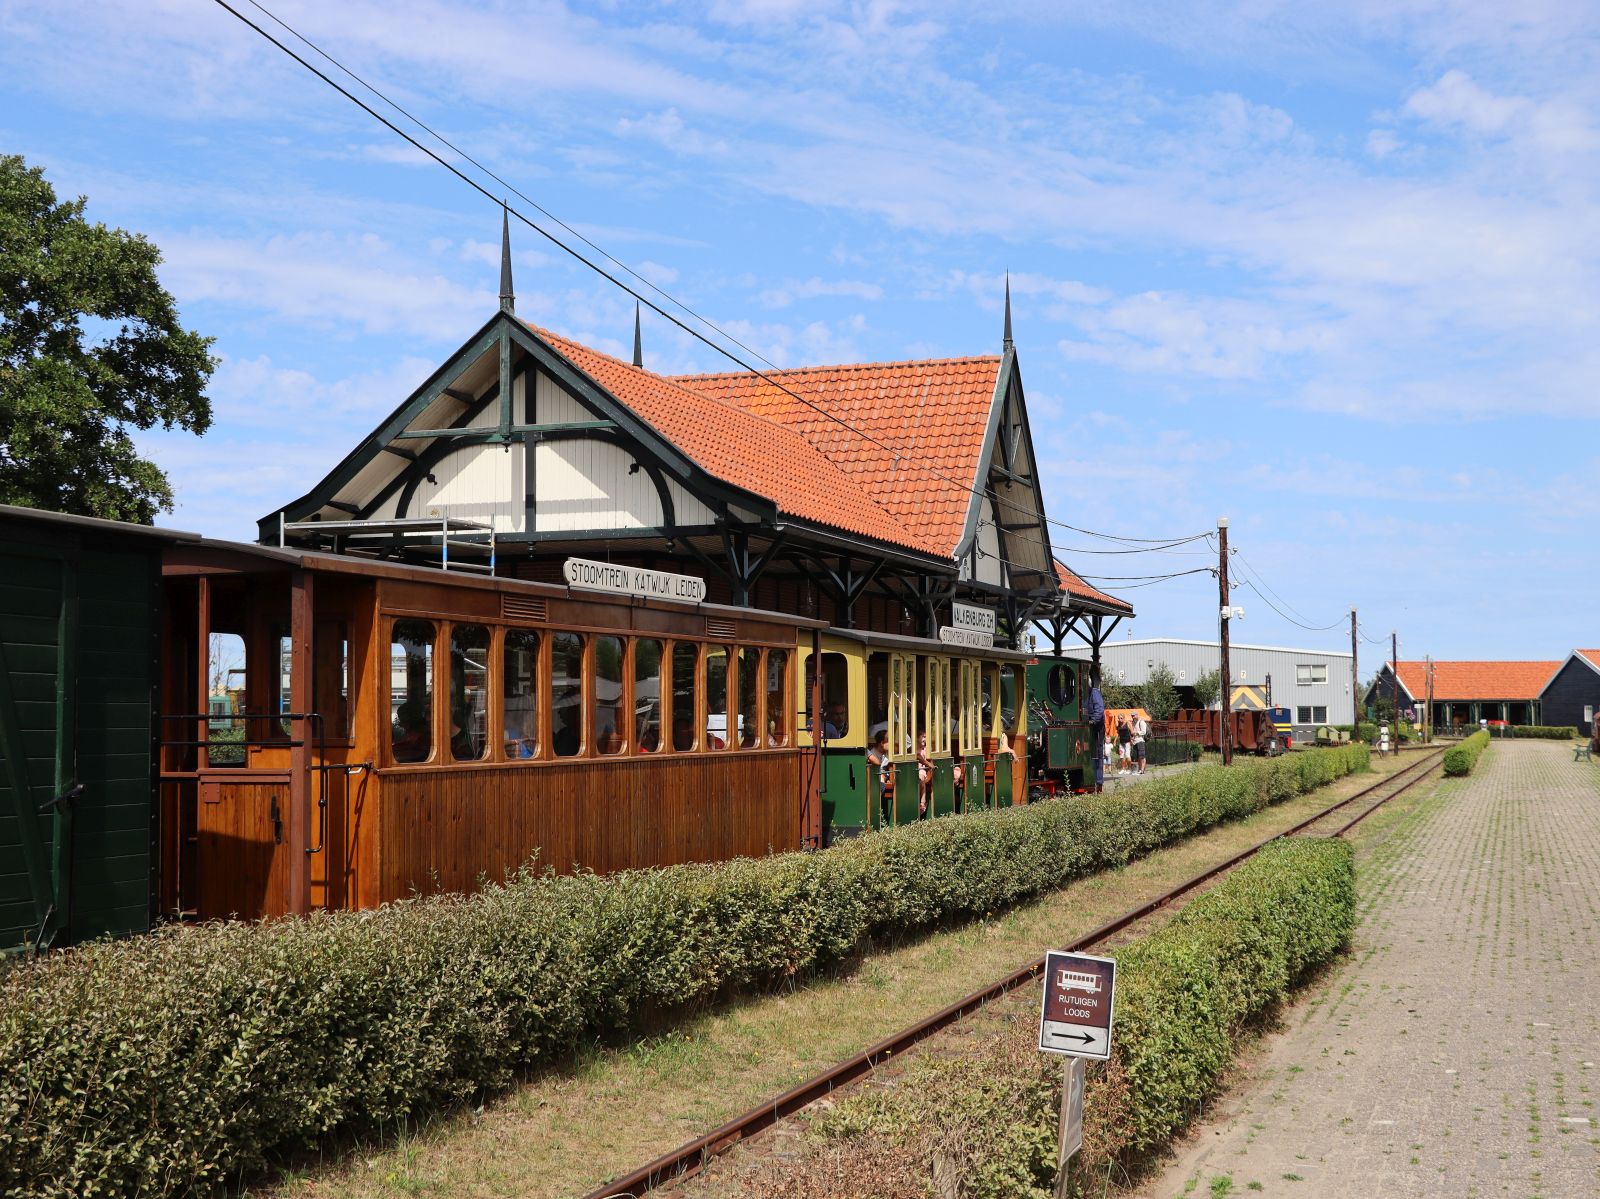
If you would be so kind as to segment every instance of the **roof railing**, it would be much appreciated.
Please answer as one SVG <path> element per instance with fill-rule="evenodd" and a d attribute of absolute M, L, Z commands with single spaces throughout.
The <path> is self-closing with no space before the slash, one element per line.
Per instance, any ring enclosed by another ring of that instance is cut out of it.
<path fill-rule="evenodd" d="M 496 567 L 496 532 L 493 525 L 452 516 L 382 520 L 311 521 L 288 522 L 279 512 L 279 548 L 287 548 L 291 537 L 308 540 L 325 535 L 334 537 L 336 553 L 340 544 L 366 540 L 401 544 L 412 543 L 423 549 L 437 543 L 440 552 L 439 565 L 442 570 L 469 571 L 494 575 Z M 474 561 L 458 556 L 452 559 L 452 548 L 458 553 L 488 553 L 485 561 Z"/>

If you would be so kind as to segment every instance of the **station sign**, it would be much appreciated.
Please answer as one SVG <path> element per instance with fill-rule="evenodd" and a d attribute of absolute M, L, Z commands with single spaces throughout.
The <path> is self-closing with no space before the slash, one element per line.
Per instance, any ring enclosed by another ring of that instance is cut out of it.
<path fill-rule="evenodd" d="M 965 629 L 988 634 L 992 640 L 997 627 L 997 619 L 995 610 L 957 601 L 951 601 L 951 623 L 954 628 Z"/>
<path fill-rule="evenodd" d="M 575 588 L 689 603 L 702 603 L 706 598 L 706 584 L 702 578 L 572 557 L 566 560 L 563 569 L 567 584 Z"/>
<path fill-rule="evenodd" d="M 987 633 L 971 629 L 948 626 L 940 626 L 938 635 L 941 642 L 945 644 L 982 649 L 993 648 L 995 638 L 992 632 Z"/>
<path fill-rule="evenodd" d="M 957 601 L 951 601 L 951 624 L 940 627 L 938 634 L 940 641 L 946 644 L 975 648 L 993 648 L 997 623 L 995 610 Z"/>
<path fill-rule="evenodd" d="M 1047 953 L 1040 1030 L 1039 1047 L 1040 1051 L 1105 1061 L 1110 1058 L 1116 967 L 1114 959 L 1089 955 L 1052 951 Z"/>

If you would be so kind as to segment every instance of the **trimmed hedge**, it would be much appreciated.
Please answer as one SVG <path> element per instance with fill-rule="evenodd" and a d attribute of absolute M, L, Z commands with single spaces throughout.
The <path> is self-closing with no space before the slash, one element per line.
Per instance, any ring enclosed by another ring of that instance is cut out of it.
<path fill-rule="evenodd" d="M 1085 1108 L 1084 1172 L 1097 1177 L 1108 1160 L 1128 1161 L 1165 1143 L 1195 1116 L 1233 1058 L 1241 1031 L 1284 998 L 1310 968 L 1330 960 L 1347 944 L 1357 920 L 1353 852 L 1345 841 L 1294 838 L 1269 846 L 1209 892 L 1194 900 L 1162 929 L 1117 951 L 1118 991 L 1111 1063 L 1091 1069 Z M 930 1173 L 946 1168 L 972 1199 L 1048 1198 L 1054 1175 L 1061 1066 L 1037 1051 L 1037 1019 L 1026 1015 L 1008 1033 L 975 1055 L 920 1057 L 900 1086 L 864 1090 L 816 1121 L 812 1130 L 834 1150 L 793 1170 L 781 1166 L 753 1181 L 745 1193 L 784 1194 L 804 1199 L 841 1193 L 921 1197 Z"/>
<path fill-rule="evenodd" d="M 1444 774 L 1452 776 L 1464 776 L 1470 774 L 1483 750 L 1489 745 L 1489 733 L 1481 729 L 1446 751 L 1443 758 Z"/>
<path fill-rule="evenodd" d="M 512 1082 L 518 1070 L 558 1058 L 594 1036 L 627 1032 L 653 1016 L 840 961 L 876 938 L 994 911 L 1133 858 L 1219 822 L 1242 817 L 1367 766 L 1365 746 L 1190 771 L 1113 793 L 928 822 L 855 839 L 827 851 L 602 876 L 528 873 L 473 894 L 417 898 L 365 912 L 318 913 L 306 919 L 168 927 L 137 939 L 96 943 L 12 965 L 0 982 L 0 1193 L 52 1196 L 168 1195 L 210 1189 L 335 1131 L 368 1131 Z"/>
<path fill-rule="evenodd" d="M 1119 1116 L 1112 1127 L 1101 1121 L 1102 1150 L 1113 1155 L 1145 1151 L 1163 1143 L 1192 1118 L 1232 1058 L 1238 1033 L 1249 1020 L 1286 998 L 1293 984 L 1312 966 L 1327 961 L 1346 945 L 1357 921 L 1353 850 L 1347 842 L 1329 839 L 1294 839 L 1278 842 L 1241 867 L 1222 885 L 1191 903 L 1166 928 L 1118 954 L 1119 985 L 1111 1078 L 1127 1090 L 1125 1095 L 1101 1094 L 1097 1107 L 1116 1106 Z"/>
<path fill-rule="evenodd" d="M 1576 727 L 1554 726 L 1516 725 L 1511 727 L 1512 735 L 1516 738 L 1567 740 L 1576 739 L 1581 735 Z"/>

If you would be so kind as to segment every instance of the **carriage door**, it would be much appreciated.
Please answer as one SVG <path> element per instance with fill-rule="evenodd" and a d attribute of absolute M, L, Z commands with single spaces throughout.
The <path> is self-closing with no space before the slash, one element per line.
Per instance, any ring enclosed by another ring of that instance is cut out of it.
<path fill-rule="evenodd" d="M 159 557 L 155 551 L 57 535 L 49 544 L 20 541 L 0 544 L 0 865 L 0 951 L 147 929 L 151 913 L 151 721 L 155 658 Z"/>
<path fill-rule="evenodd" d="M 322 806 L 312 804 L 311 762 L 317 738 L 327 734 L 316 717 L 301 716 L 311 702 L 309 586 L 293 591 L 282 574 L 201 578 L 199 628 L 204 631 L 198 683 L 204 695 L 195 764 L 192 848 L 181 883 L 181 909 L 200 918 L 270 919 L 309 906 L 313 854 L 322 854 L 327 825 Z M 169 729 L 183 720 L 169 716 Z M 312 821 L 313 805 L 322 819 Z"/>

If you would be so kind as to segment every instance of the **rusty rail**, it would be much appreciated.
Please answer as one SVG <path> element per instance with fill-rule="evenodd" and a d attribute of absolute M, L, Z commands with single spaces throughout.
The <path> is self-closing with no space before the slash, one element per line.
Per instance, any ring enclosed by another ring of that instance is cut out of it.
<path fill-rule="evenodd" d="M 960 1020 L 1007 993 L 1040 977 L 1045 967 L 1044 956 L 899 1031 L 707 1133 L 684 1144 L 632 1172 L 590 1191 L 583 1199 L 633 1199 L 664 1184 L 694 1176 L 711 1159 L 862 1076 L 940 1030 Z M 1172 901 L 1239 865 L 1273 842 L 1299 833 L 1362 798 L 1412 775 L 1402 786 L 1379 799 L 1331 835 L 1342 836 L 1383 805 L 1424 780 L 1445 751 L 1441 749 L 1428 758 L 1413 763 L 1190 878 L 1158 896 L 1118 916 L 1059 949 L 1069 952 L 1082 952 L 1168 905 Z"/>

